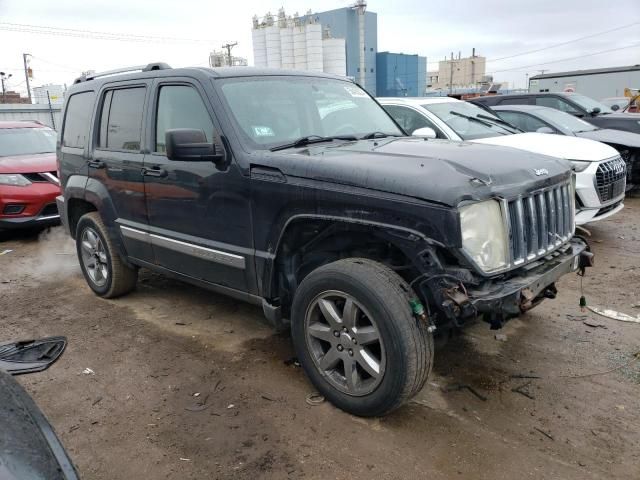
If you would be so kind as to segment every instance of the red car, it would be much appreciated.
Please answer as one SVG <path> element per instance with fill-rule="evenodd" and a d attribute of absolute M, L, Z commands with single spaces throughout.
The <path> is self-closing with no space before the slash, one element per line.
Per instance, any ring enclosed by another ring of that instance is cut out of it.
<path fill-rule="evenodd" d="M 0 122 L 0 231 L 17 228 L 37 228 L 58 224 L 60 220 L 55 201 L 56 196 L 60 194 L 60 186 L 57 174 L 55 147 L 56 147 L 56 132 L 50 128 L 37 122 L 19 121 Z"/>

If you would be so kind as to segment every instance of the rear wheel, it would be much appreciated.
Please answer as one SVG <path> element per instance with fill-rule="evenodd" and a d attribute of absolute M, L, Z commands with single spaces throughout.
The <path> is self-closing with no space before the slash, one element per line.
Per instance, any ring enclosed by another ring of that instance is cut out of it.
<path fill-rule="evenodd" d="M 98 295 L 105 298 L 111 298 L 123 295 L 134 289 L 137 281 L 137 270 L 124 264 L 109 237 L 105 226 L 97 212 L 91 212 L 82 216 L 78 223 L 76 233 L 76 246 L 81 268 L 86 281 L 92 290 Z"/>
<path fill-rule="evenodd" d="M 370 260 L 353 258 L 338 261 L 319 268 L 307 276 L 299 286 L 294 299 L 292 311 L 292 335 L 297 354 L 303 368 L 318 391 L 340 408 L 350 413 L 363 416 L 377 416 L 387 414 L 402 405 L 423 387 L 431 368 L 433 357 L 433 340 L 424 323 L 413 316 L 409 302 L 416 296 L 403 279 L 386 266 Z"/>

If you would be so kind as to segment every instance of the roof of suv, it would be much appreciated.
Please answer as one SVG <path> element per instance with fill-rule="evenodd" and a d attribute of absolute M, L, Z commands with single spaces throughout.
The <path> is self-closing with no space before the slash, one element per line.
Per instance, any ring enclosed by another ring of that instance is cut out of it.
<path fill-rule="evenodd" d="M 77 78 L 74 82 L 74 86 L 88 84 L 99 84 L 115 80 L 128 80 L 186 75 L 191 76 L 205 76 L 214 78 L 252 77 L 267 76 L 299 76 L 328 78 L 353 81 L 347 77 L 318 72 L 269 68 L 262 68 L 243 66 L 213 68 L 199 67 L 172 68 L 165 63 L 152 63 L 145 66 L 139 66 L 103 72 L 94 73 Z"/>

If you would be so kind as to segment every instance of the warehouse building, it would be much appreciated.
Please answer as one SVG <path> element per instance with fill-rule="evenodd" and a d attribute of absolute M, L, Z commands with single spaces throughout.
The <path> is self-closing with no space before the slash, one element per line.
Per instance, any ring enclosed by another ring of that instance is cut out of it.
<path fill-rule="evenodd" d="M 477 56 L 474 48 L 470 57 L 462 57 L 460 51 L 455 59 L 452 53 L 450 60 L 446 58 L 439 62 L 439 70 L 430 72 L 428 76 L 428 82 L 431 88 L 436 89 L 446 89 L 460 87 L 465 88 L 474 87 L 485 77 L 486 67 L 486 58 L 482 56 Z"/>
<path fill-rule="evenodd" d="M 411 97 L 424 96 L 427 84 L 427 73 L 426 69 L 427 61 L 426 57 L 415 55 L 409 55 L 400 53 L 382 52 L 377 53 L 377 96 L 382 97 L 400 97 L 407 96 Z"/>
<path fill-rule="evenodd" d="M 608 97 L 619 97 L 624 95 L 624 88 L 630 88 L 635 89 L 640 88 L 640 65 L 561 72 L 538 75 L 529 78 L 529 91 L 533 93 L 542 92 L 576 92 L 595 99 L 600 99 Z"/>

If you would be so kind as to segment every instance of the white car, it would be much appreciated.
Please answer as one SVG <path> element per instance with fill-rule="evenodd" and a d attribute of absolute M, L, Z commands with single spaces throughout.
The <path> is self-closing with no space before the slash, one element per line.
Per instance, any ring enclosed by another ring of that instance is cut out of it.
<path fill-rule="evenodd" d="M 543 133 L 525 133 L 484 109 L 473 104 L 448 97 L 405 98 L 377 98 L 379 102 L 407 133 L 426 137 L 507 146 L 571 161 L 576 171 L 576 224 L 581 225 L 606 218 L 623 209 L 626 184 L 626 164 L 615 149 L 603 143 L 588 139 Z"/>

